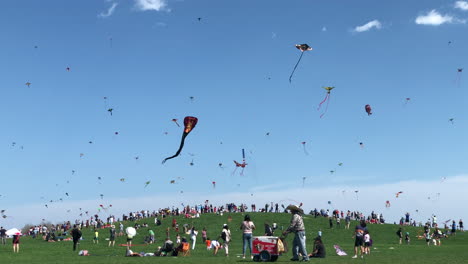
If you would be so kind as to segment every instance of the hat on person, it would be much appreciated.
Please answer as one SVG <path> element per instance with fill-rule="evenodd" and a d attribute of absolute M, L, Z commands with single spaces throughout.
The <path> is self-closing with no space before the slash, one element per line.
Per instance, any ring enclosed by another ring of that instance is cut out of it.
<path fill-rule="evenodd" d="M 290 204 L 286 209 L 291 211 L 292 212 L 297 212 L 301 214 L 305 214 L 304 213 L 303 209 L 302 209 L 295 205 Z"/>

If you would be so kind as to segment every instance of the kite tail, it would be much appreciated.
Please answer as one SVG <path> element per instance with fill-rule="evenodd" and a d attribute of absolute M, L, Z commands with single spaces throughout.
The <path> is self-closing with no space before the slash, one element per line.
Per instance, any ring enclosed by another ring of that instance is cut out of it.
<path fill-rule="evenodd" d="M 293 75 L 297 67 L 301 60 L 304 53 L 305 52 L 301 52 L 301 54 L 291 74 L 289 78 L 289 82 L 291 83 Z"/>
<path fill-rule="evenodd" d="M 328 99 L 327 102 L 325 110 L 320 116 L 321 119 L 327 112 L 330 100 L 329 98 L 330 98 L 329 94 L 327 94 Z M 320 106 L 319 107 L 320 109 Z"/>
<path fill-rule="evenodd" d="M 189 134 L 184 132 L 182 136 L 181 143 L 179 148 L 176 153 L 172 156 L 165 158 L 162 162 L 163 165 L 167 160 L 177 157 L 181 152 L 183 148 L 185 139 L 187 136 Z"/>
<path fill-rule="evenodd" d="M 327 101 L 328 98 L 329 100 L 330 93 L 327 93 L 324 99 L 320 102 L 317 110 L 320 110 L 322 104 Z"/>

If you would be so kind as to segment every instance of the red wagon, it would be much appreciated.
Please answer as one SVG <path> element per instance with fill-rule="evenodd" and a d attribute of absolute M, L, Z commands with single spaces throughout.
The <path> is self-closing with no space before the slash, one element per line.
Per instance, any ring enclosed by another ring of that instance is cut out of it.
<path fill-rule="evenodd" d="M 253 237 L 253 243 L 252 241 L 253 246 L 252 248 L 253 260 L 256 261 L 264 261 L 262 262 L 271 261 L 275 261 L 277 260 L 280 253 L 278 247 L 278 243 L 279 239 L 278 237 L 270 236 L 255 236 L 257 237 Z"/>

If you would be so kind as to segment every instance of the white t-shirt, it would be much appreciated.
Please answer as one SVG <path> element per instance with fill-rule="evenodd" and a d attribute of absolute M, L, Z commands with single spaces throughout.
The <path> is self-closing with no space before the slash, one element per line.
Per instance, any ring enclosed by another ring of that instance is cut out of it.
<path fill-rule="evenodd" d="M 370 242 L 370 236 L 371 235 L 368 234 L 364 235 L 364 242 Z"/>

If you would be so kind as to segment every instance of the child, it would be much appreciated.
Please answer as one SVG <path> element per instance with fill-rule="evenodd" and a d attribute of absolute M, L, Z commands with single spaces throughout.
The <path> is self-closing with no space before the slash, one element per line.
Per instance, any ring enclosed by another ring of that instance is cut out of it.
<path fill-rule="evenodd" d="M 370 254 L 371 239 L 368 231 L 365 231 L 364 240 L 364 254 Z"/>
<path fill-rule="evenodd" d="M 95 231 L 94 234 L 93 243 L 99 244 L 98 243 L 99 241 L 98 240 L 99 234 L 97 229 L 93 230 Z"/>
<path fill-rule="evenodd" d="M 13 251 L 17 253 L 19 253 L 19 249 L 20 239 L 21 234 L 19 233 L 15 233 L 13 236 Z"/>
<path fill-rule="evenodd" d="M 410 244 L 410 233 L 408 232 L 406 232 L 405 236 L 405 240 L 407 244 Z"/>

